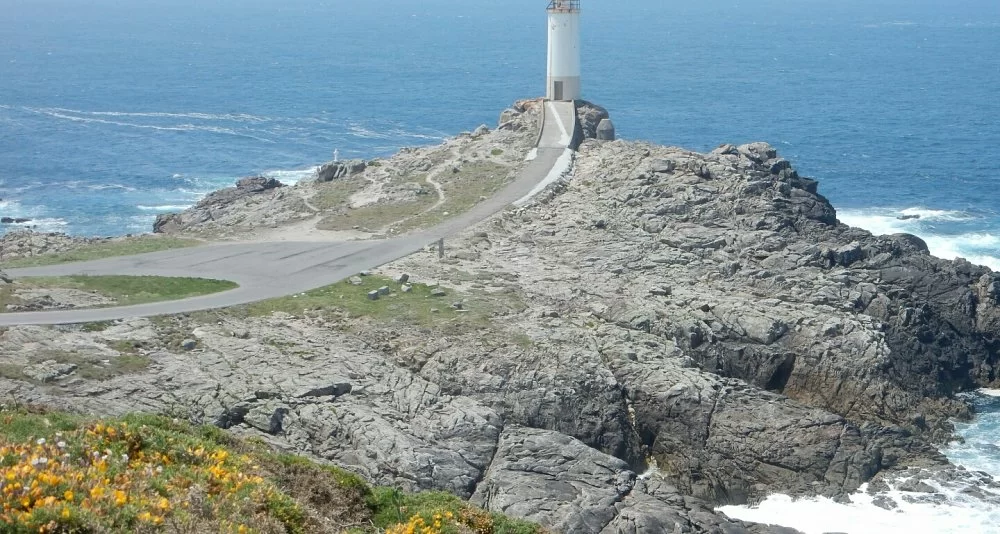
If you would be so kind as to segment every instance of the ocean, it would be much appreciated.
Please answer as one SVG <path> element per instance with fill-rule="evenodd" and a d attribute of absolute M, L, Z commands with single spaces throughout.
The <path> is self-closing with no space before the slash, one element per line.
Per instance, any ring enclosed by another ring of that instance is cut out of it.
<path fill-rule="evenodd" d="M 250 174 L 264 174 L 290 183 L 307 177 L 337 150 L 342 158 L 389 156 L 402 146 L 431 144 L 483 123 L 494 126 L 501 109 L 518 99 L 544 93 L 546 0 L 493 2 L 385 0 L 376 3 L 341 0 L 0 0 L 0 216 L 30 218 L 35 228 L 85 236 L 148 232 L 157 214 L 189 207 L 205 194 Z M 844 222 L 880 233 L 911 232 L 925 239 L 936 256 L 960 257 L 1000 270 L 1000 207 L 996 194 L 1000 157 L 1000 6 L 996 0 L 708 0 L 696 3 L 671 0 L 584 0 L 584 97 L 609 108 L 620 136 L 706 151 L 726 142 L 769 141 L 805 175 L 817 178 Z M 954 456 L 955 461 L 1000 474 L 1000 422 L 987 423 L 1000 406 L 981 402 L 985 414 L 962 432 L 989 445 Z M 932 532 L 966 532 L 943 523 Z M 781 511 L 803 505 L 783 503 Z"/>

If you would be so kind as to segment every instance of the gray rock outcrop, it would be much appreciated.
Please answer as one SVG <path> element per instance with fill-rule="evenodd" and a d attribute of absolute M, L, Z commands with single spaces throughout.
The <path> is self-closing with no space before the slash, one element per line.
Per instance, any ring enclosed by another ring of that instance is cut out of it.
<path fill-rule="evenodd" d="M 158 215 L 153 225 L 153 233 L 177 234 L 185 231 L 192 232 L 203 229 L 217 220 L 225 220 L 231 217 L 232 212 L 254 211 L 262 218 L 272 219 L 272 224 L 296 219 L 303 209 L 297 210 L 286 202 L 282 202 L 286 198 L 283 193 L 284 185 L 276 179 L 258 176 L 243 178 L 237 181 L 235 187 L 219 190 L 208 195 L 191 208 L 180 213 L 171 213 Z M 258 205 L 265 204 L 265 209 L 258 208 L 251 210 L 250 205 Z M 267 204 L 274 205 L 273 209 L 266 209 Z M 261 223 L 268 222 L 262 219 Z"/>
<path fill-rule="evenodd" d="M 596 139 L 598 128 L 602 121 L 610 118 L 610 114 L 605 108 L 587 101 L 581 100 L 576 102 L 578 122 L 582 132 L 584 139 Z"/>
<path fill-rule="evenodd" d="M 347 178 L 364 172 L 367 167 L 368 163 L 363 160 L 356 159 L 337 162 L 331 162 L 321 166 L 317 173 L 316 181 L 322 183 L 330 182 L 336 180 Z"/>
<path fill-rule="evenodd" d="M 537 197 L 533 204 L 504 212 L 450 240 L 447 259 L 429 251 L 392 263 L 373 275 L 443 281 L 434 298 L 405 301 L 401 290 L 368 303 L 359 287 L 351 286 L 365 306 L 383 306 L 369 316 L 336 298 L 264 317 L 218 311 L 209 321 L 188 317 L 129 321 L 98 332 L 20 326 L 0 331 L 0 355 L 25 368 L 39 351 L 105 358 L 121 339 L 141 343 L 151 368 L 97 381 L 51 376 L 57 387 L 41 388 L 17 379 L 0 378 L 0 396 L 108 414 L 140 409 L 180 414 L 334 462 L 378 483 L 454 492 L 493 510 L 533 519 L 557 531 L 605 533 L 672 532 L 781 533 L 789 530 L 732 521 L 712 509 L 718 505 L 754 502 L 773 492 L 842 498 L 865 483 L 918 469 L 945 474 L 950 466 L 933 445 L 952 435 L 949 419 L 968 415 L 968 407 L 954 393 L 999 384 L 1000 276 L 968 262 L 936 260 L 917 237 L 903 235 L 878 237 L 840 224 L 830 203 L 769 144 L 725 145 L 707 154 L 640 143 L 584 141 L 571 178 Z M 509 135 L 537 101 L 505 111 L 510 124 L 486 135 Z M 205 206 L 230 214 L 249 199 L 282 194 L 279 188 L 235 196 L 231 206 Z M 394 162 L 396 174 L 429 172 L 422 155 Z"/>

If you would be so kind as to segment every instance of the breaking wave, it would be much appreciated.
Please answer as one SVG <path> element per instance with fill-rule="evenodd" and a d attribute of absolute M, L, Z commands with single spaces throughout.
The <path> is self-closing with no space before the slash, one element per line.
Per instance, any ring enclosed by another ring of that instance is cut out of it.
<path fill-rule="evenodd" d="M 286 185 L 293 185 L 301 181 L 314 178 L 320 167 L 316 166 L 305 169 L 299 170 L 278 170 L 266 171 L 261 174 L 266 177 L 275 179 Z"/>
<path fill-rule="evenodd" d="M 964 258 L 973 263 L 986 266 L 995 271 L 1000 271 L 1000 229 L 992 230 L 989 226 L 990 221 L 985 217 L 959 211 L 939 210 L 913 207 L 900 210 L 889 209 L 851 210 L 838 210 L 838 218 L 843 223 L 867 230 L 877 235 L 904 233 L 916 235 L 925 241 L 933 255 L 945 259 Z"/>
<path fill-rule="evenodd" d="M 988 477 L 1000 477 L 1000 390 L 981 390 L 971 396 L 978 415 L 972 423 L 956 423 L 956 431 L 963 441 L 951 444 L 942 451 L 955 464 L 967 470 L 938 480 L 921 478 L 928 487 L 921 491 L 906 491 L 904 483 L 911 479 L 903 476 L 889 483 L 889 490 L 874 495 L 867 493 L 867 484 L 850 497 L 850 503 L 839 503 L 827 498 L 814 498 L 795 500 L 786 495 L 772 495 L 756 506 L 724 506 L 718 510 L 736 519 L 796 528 L 807 534 L 842 532 L 846 534 L 909 534 L 914 533 L 961 534 L 973 532 L 985 534 L 1000 532 L 1000 508 L 996 504 L 1000 498 L 1000 490 Z"/>

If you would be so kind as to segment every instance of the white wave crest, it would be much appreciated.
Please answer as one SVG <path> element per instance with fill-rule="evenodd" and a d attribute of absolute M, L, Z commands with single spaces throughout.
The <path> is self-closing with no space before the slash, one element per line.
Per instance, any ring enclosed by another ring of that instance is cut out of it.
<path fill-rule="evenodd" d="M 269 178 L 273 178 L 287 185 L 293 185 L 303 180 L 308 180 L 315 177 L 319 167 L 315 166 L 307 169 L 295 170 L 274 170 L 262 172 L 262 175 Z"/>
<path fill-rule="evenodd" d="M 21 223 L 14 223 L 7 226 L 15 227 L 30 228 L 40 232 L 60 232 L 65 231 L 69 224 L 66 220 L 59 218 L 33 218 L 27 222 Z"/>
<path fill-rule="evenodd" d="M 100 117 L 126 117 L 149 118 L 170 118 L 193 119 L 209 121 L 245 122 L 254 123 L 272 122 L 272 118 L 247 114 L 216 114 L 192 112 L 182 113 L 158 112 L 126 112 L 104 111 L 90 111 L 61 108 L 24 108 L 30 111 L 44 110 L 81 115 Z"/>
<path fill-rule="evenodd" d="M 981 389 L 967 397 L 976 405 L 977 416 L 970 422 L 955 422 L 956 434 L 963 439 L 949 444 L 942 452 L 954 463 L 972 470 L 981 471 L 1000 477 L 1000 436 L 997 431 L 1000 427 L 1000 389 Z"/>
<path fill-rule="evenodd" d="M 737 506 L 726 506 L 718 509 L 730 517 L 742 520 L 794 528 L 806 534 L 822 534 L 832 532 L 841 532 L 847 534 L 897 534 L 932 533 L 936 534 L 997 533 L 1000 529 L 1000 509 L 988 503 L 965 494 L 958 488 L 946 488 L 932 481 L 925 481 L 947 500 L 940 504 L 920 501 L 926 494 L 900 491 L 895 489 L 879 495 L 890 498 L 899 506 L 893 510 L 887 510 L 874 504 L 875 497 L 866 493 L 867 485 L 851 496 L 849 504 L 842 504 L 827 498 L 815 498 L 795 500 L 786 495 L 773 495 L 755 507 Z"/>
<path fill-rule="evenodd" d="M 973 221 L 974 217 L 962 212 L 921 208 L 909 208 L 900 211 L 885 209 L 859 210 L 838 210 L 838 219 L 845 224 L 867 230 L 876 235 L 886 235 L 900 233 L 915 234 L 926 242 L 931 253 L 939 258 L 950 259 L 963 258 L 975 264 L 987 266 L 995 271 L 1000 271 L 1000 236 L 984 232 L 953 235 L 945 235 L 930 233 L 923 224 L 930 222 L 944 223 L 951 222 Z"/>
<path fill-rule="evenodd" d="M 388 139 L 392 136 L 372 130 L 358 123 L 350 123 L 348 126 L 348 130 L 353 136 L 365 139 Z"/>
<path fill-rule="evenodd" d="M 107 190 L 119 190 L 129 192 L 133 192 L 137 190 L 135 187 L 128 186 L 120 184 L 96 184 L 94 185 L 87 185 L 86 188 L 92 190 L 98 191 Z"/>
<path fill-rule="evenodd" d="M 24 108 L 32 112 L 60 119 L 83 123 L 93 123 L 141 129 L 147 129 L 159 131 L 194 132 L 206 132 L 252 139 L 265 143 L 274 144 L 273 140 L 228 128 L 213 126 L 186 124 L 167 126 L 148 124 L 141 124 L 74 115 L 61 112 L 56 108 Z"/>
<path fill-rule="evenodd" d="M 913 207 L 902 210 L 900 214 L 905 217 L 916 217 L 922 220 L 957 221 L 970 220 L 972 217 L 965 213 L 957 211 L 941 210 L 937 210 L 917 207 Z"/>

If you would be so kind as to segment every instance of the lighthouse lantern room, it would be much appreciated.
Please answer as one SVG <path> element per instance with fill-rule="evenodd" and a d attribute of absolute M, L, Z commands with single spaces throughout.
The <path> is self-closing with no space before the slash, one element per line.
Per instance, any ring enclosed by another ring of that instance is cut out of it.
<path fill-rule="evenodd" d="M 581 98 L 581 86 L 580 17 L 580 0 L 551 0 L 548 6 L 548 61 L 546 98 L 552 100 L 576 100 Z"/>

